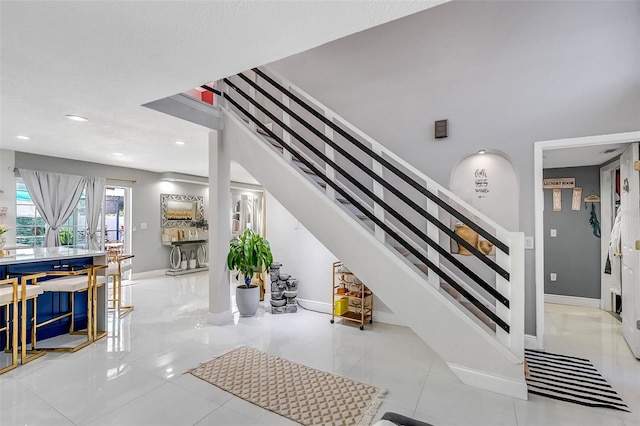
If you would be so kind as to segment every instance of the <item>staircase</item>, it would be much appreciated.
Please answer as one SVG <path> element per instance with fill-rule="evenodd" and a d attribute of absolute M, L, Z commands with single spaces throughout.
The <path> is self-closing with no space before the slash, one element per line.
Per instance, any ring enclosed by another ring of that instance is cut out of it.
<path fill-rule="evenodd" d="M 464 383 L 523 399 L 528 398 L 524 370 L 524 250 L 522 233 L 508 232 L 305 93 L 273 72 L 259 68 L 225 79 L 214 88 L 202 86 L 223 96 L 224 145 L 229 147 L 231 158 L 241 164 L 333 253 L 345 263 L 406 324 L 443 358 Z M 486 255 L 454 232 L 455 224 L 465 224 L 495 248 Z M 465 247 L 473 256 L 457 255 L 457 247 Z"/>

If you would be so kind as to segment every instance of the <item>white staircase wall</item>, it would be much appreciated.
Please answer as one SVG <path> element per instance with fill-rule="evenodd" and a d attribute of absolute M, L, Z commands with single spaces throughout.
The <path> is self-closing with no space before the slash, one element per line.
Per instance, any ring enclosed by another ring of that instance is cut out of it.
<path fill-rule="evenodd" d="M 425 278 L 416 272 L 330 200 L 312 183 L 290 165 L 276 152 L 248 129 L 244 123 L 234 113 L 224 110 L 224 122 L 225 142 L 230 144 L 231 159 L 241 164 L 311 232 L 333 253 L 341 260 L 406 324 L 443 358 L 462 381 L 467 384 L 523 399 L 527 399 L 527 392 L 522 359 L 513 354 L 475 321 L 459 309 L 438 290 L 427 284 Z"/>

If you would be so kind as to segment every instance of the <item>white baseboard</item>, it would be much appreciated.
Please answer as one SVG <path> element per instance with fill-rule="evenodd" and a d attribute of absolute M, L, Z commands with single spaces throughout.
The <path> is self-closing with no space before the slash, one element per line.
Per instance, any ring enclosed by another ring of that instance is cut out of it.
<path fill-rule="evenodd" d="M 377 311 L 376 312 L 374 308 L 373 320 L 376 322 L 405 327 L 407 325 L 399 319 L 395 313 L 389 312 Z"/>
<path fill-rule="evenodd" d="M 524 339 L 524 345 L 525 349 L 529 349 L 538 350 L 543 349 L 538 346 L 538 340 L 536 336 L 525 334 Z"/>
<path fill-rule="evenodd" d="M 522 381 L 491 375 L 484 372 L 471 369 L 459 365 L 448 363 L 448 365 L 451 369 L 462 382 L 468 385 L 516 398 L 524 400 L 528 400 L 528 392 L 523 373 Z"/>
<path fill-rule="evenodd" d="M 325 313 L 330 315 L 332 312 L 332 306 L 330 303 L 320 302 L 312 300 L 298 298 L 297 300 L 299 305 L 305 309 L 318 312 Z"/>
<path fill-rule="evenodd" d="M 217 313 L 207 312 L 207 323 L 214 325 L 222 325 L 227 324 L 233 322 L 233 315 L 230 309 L 221 313 Z"/>
<path fill-rule="evenodd" d="M 148 278 L 160 276 L 166 275 L 165 274 L 168 269 L 160 269 L 158 270 L 146 271 L 137 273 L 133 272 L 131 276 L 132 280 Z"/>
<path fill-rule="evenodd" d="M 561 304 L 575 306 L 596 308 L 600 308 L 600 299 L 587 298 L 581 297 L 560 295 L 550 294 L 545 294 L 544 299 L 545 303 Z"/>
<path fill-rule="evenodd" d="M 306 299 L 302 299 L 298 298 L 298 302 L 302 308 L 332 315 L 332 306 L 330 303 L 322 302 Z M 373 319 L 376 322 L 406 327 L 400 320 L 394 313 L 377 311 L 374 308 Z"/>

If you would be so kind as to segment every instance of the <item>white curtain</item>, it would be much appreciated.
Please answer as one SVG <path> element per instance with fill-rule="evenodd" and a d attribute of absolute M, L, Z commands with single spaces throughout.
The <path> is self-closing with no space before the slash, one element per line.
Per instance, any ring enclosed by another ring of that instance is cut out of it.
<path fill-rule="evenodd" d="M 75 208 L 82 194 L 87 178 L 80 176 L 38 171 L 20 169 L 20 174 L 36 208 L 45 221 L 49 225 L 45 237 L 45 247 L 60 246 L 59 227 L 63 225 Z"/>
<path fill-rule="evenodd" d="M 104 198 L 104 194 L 106 179 L 99 177 L 88 177 L 86 184 L 86 205 L 87 209 L 86 213 L 87 229 L 87 248 L 90 250 L 99 250 L 100 248 L 98 234 L 99 220 Z"/>

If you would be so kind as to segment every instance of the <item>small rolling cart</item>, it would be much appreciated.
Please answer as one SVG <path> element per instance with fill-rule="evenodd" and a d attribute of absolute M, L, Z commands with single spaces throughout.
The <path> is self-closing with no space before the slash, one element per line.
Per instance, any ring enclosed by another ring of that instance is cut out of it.
<path fill-rule="evenodd" d="M 333 324 L 336 318 L 355 322 L 360 324 L 360 330 L 364 330 L 364 324 L 367 323 L 371 324 L 373 319 L 373 294 L 355 275 L 348 270 L 342 262 L 338 261 L 333 263 L 332 294 L 333 313 L 330 322 Z"/>

